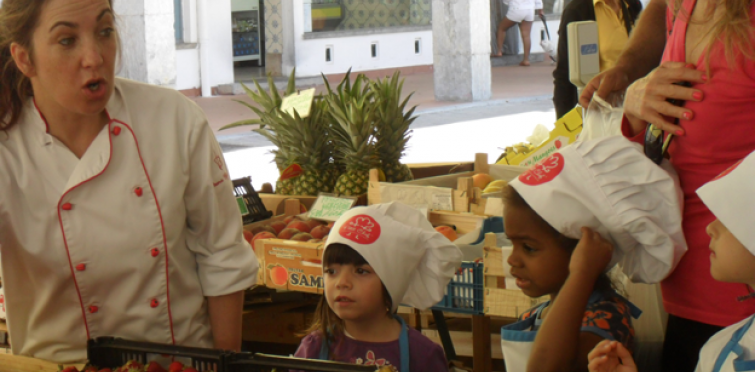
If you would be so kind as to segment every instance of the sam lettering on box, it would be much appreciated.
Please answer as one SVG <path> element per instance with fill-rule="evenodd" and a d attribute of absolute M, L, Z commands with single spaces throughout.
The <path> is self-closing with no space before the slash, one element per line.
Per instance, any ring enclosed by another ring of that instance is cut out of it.
<path fill-rule="evenodd" d="M 290 273 L 289 284 L 293 286 L 312 288 L 324 288 L 323 276 L 301 274 L 293 272 Z"/>

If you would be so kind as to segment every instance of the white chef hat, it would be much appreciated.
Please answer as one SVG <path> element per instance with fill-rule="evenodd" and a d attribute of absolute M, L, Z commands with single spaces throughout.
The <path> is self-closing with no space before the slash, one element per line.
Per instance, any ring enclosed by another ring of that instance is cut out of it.
<path fill-rule="evenodd" d="M 447 285 L 461 264 L 462 255 L 458 247 L 434 229 L 423 213 L 415 208 L 401 203 L 394 202 L 354 208 L 342 215 L 334 225 L 327 239 L 325 252 L 331 244 L 338 243 L 347 245 L 359 253 L 375 271 L 382 281 L 391 297 L 394 313 L 401 303 L 420 309 L 425 309 L 435 305 L 442 299 Z"/>
<path fill-rule="evenodd" d="M 721 222 L 751 253 L 755 255 L 755 225 L 750 217 L 755 211 L 755 160 L 755 153 L 751 153 L 744 159 L 734 165 L 713 180 L 698 188 L 697 193 L 703 202 L 708 208 Z"/>
<path fill-rule="evenodd" d="M 614 253 L 609 268 L 620 261 L 626 275 L 634 282 L 655 283 L 665 278 L 675 267 L 687 249 L 681 226 L 681 190 L 668 172 L 655 164 L 644 155 L 641 146 L 632 142 L 621 136 L 611 136 L 572 144 L 542 160 L 510 183 L 537 214 L 563 235 L 575 239 L 581 238 L 581 228 L 585 226 L 594 229 L 614 244 Z"/>

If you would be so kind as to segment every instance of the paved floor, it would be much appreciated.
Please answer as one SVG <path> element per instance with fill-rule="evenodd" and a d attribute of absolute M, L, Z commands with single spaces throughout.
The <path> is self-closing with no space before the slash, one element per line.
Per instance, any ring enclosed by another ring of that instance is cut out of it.
<path fill-rule="evenodd" d="M 414 92 L 409 105 L 418 105 L 417 114 L 434 109 L 452 107 L 467 107 L 477 105 L 485 106 L 498 104 L 508 100 L 524 97 L 551 97 L 553 89 L 552 74 L 554 66 L 547 62 L 541 62 L 529 67 L 509 66 L 492 68 L 492 96 L 490 101 L 469 103 L 459 102 L 440 102 L 435 100 L 434 93 L 434 83 L 432 73 L 424 73 L 405 76 L 404 94 Z M 242 100 L 251 104 L 250 99 L 242 94 L 237 96 L 220 96 L 205 98 L 198 97 L 194 99 L 204 110 L 212 127 L 220 137 L 227 135 L 248 132 L 248 128 L 236 128 L 224 131 L 218 131 L 223 126 L 237 121 L 255 117 L 253 112 L 234 100 Z M 316 86 L 318 92 L 325 90 L 323 85 Z"/>

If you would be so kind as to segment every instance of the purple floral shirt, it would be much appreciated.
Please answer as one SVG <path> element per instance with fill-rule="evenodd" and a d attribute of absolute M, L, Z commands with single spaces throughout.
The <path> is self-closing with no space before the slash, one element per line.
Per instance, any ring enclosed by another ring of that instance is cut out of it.
<path fill-rule="evenodd" d="M 381 343 L 367 342 L 360 341 L 344 336 L 334 351 L 336 361 L 361 365 L 373 365 L 378 366 L 391 365 L 400 370 L 400 353 L 398 340 L 390 342 Z M 442 347 L 410 327 L 408 332 L 410 355 L 409 361 L 411 372 L 431 372 L 448 371 L 448 365 Z M 311 333 L 302 340 L 295 356 L 301 358 L 318 359 L 320 353 L 322 338 L 319 333 Z"/>

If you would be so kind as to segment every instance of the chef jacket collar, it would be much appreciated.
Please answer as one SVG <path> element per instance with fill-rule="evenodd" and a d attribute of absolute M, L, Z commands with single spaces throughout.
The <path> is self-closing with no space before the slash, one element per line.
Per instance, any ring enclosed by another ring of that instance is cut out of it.
<path fill-rule="evenodd" d="M 53 144 L 53 136 L 49 134 L 49 125 L 46 119 L 39 109 L 34 98 L 30 97 L 27 106 L 27 112 L 29 113 L 28 124 L 33 130 L 39 139 L 41 146 L 47 146 Z M 127 114 L 127 110 L 123 110 L 125 105 L 123 101 L 118 82 L 116 77 L 115 88 L 108 103 L 105 108 L 105 112 L 108 117 L 110 122 L 116 120 L 127 123 L 130 119 Z M 0 135 L 0 139 L 7 138 L 7 133 L 4 137 Z"/>

